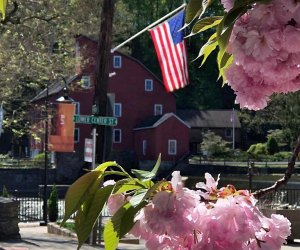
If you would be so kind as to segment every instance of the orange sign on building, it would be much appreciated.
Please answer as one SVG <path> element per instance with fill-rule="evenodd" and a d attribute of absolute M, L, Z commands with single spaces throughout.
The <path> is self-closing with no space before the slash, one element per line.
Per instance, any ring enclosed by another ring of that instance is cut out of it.
<path fill-rule="evenodd" d="M 53 126 L 52 124 L 53 129 L 49 137 L 49 150 L 57 152 L 74 152 L 74 129 L 75 125 L 74 124 L 73 119 L 75 112 L 75 104 L 69 103 L 57 103 L 56 113 L 53 120 Z"/>

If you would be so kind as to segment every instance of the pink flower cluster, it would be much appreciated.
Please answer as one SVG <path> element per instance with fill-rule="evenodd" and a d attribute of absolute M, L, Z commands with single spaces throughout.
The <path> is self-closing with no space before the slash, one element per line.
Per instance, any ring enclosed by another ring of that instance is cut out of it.
<path fill-rule="evenodd" d="M 274 93 L 281 93 L 294 92 L 300 89 L 300 2 L 292 0 L 274 0 L 267 4 L 256 4 L 235 23 L 228 47 L 228 51 L 233 54 L 234 60 L 232 64 L 225 73 L 228 82 L 236 94 L 236 103 L 240 103 L 240 107 L 256 110 L 264 108 L 266 106 L 270 96 Z M 232 8 L 234 0 L 222 0 L 223 5 L 227 11 Z"/>
<path fill-rule="evenodd" d="M 206 183 L 197 183 L 197 190 L 193 190 L 183 187 L 183 183 L 179 172 L 175 171 L 169 185 L 157 191 L 150 203 L 139 212 L 135 218 L 136 222 L 130 233 L 145 240 L 147 249 L 160 250 L 247 250 L 275 250 L 280 249 L 285 240 L 290 233 L 290 223 L 286 218 L 281 215 L 273 215 L 269 218 L 265 217 L 255 205 L 257 200 L 246 190 L 237 191 L 232 185 L 219 189 L 217 187 L 218 181 L 215 181 L 211 175 L 206 173 Z M 116 205 L 120 207 L 124 200 L 124 196 L 116 195 L 112 195 L 111 200 L 108 204 L 115 211 Z"/>

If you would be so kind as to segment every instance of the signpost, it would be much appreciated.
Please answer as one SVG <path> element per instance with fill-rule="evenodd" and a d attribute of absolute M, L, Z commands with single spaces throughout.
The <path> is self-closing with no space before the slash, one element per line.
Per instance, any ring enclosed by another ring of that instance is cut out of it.
<path fill-rule="evenodd" d="M 92 116 L 82 115 L 74 115 L 73 120 L 75 123 L 88 124 L 98 125 L 111 126 L 116 126 L 117 124 L 117 118 L 113 117 Z M 92 133 L 92 139 L 86 139 L 85 144 L 85 161 L 88 162 L 92 162 L 92 169 L 95 169 L 95 161 L 96 141 L 96 128 L 93 128 Z"/>
<path fill-rule="evenodd" d="M 73 121 L 76 123 L 87 124 L 91 124 L 109 126 L 116 126 L 117 124 L 117 118 L 113 117 L 92 116 L 80 115 L 74 115 Z"/>

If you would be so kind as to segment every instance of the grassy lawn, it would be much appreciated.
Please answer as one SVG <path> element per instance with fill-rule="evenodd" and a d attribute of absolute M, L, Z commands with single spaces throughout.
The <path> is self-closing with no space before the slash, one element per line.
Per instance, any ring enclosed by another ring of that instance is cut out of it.
<path fill-rule="evenodd" d="M 72 232 L 75 232 L 75 222 L 69 221 L 67 222 L 63 225 L 63 228 L 65 228 Z M 61 222 L 57 222 L 58 225 L 61 225 Z"/>

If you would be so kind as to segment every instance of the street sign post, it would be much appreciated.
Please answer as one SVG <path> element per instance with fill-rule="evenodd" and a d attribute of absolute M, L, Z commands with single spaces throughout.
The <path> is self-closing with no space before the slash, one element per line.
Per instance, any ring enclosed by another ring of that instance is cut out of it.
<path fill-rule="evenodd" d="M 73 121 L 76 123 L 87 124 L 91 124 L 109 126 L 116 126 L 117 124 L 117 118 L 113 117 L 92 116 L 80 115 L 74 115 Z"/>

